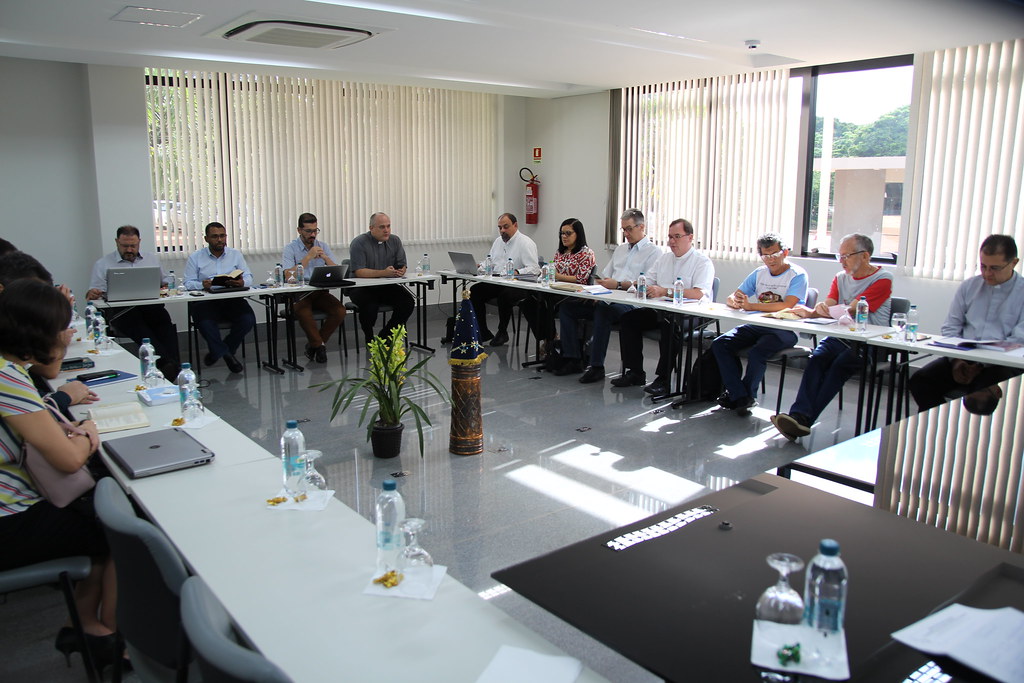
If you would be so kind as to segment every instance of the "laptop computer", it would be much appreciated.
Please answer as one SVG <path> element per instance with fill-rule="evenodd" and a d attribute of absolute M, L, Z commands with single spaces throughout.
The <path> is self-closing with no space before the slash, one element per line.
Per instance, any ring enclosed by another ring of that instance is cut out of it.
<path fill-rule="evenodd" d="M 330 288 L 353 286 L 355 283 L 349 280 L 344 279 L 344 266 L 335 265 L 333 266 L 318 266 L 314 268 L 309 278 L 308 285 L 313 287 Z"/>
<path fill-rule="evenodd" d="M 470 253 L 448 251 L 449 255 L 453 265 L 457 273 L 469 275 L 478 275 L 478 265 L 474 256 Z"/>
<path fill-rule="evenodd" d="M 204 465 L 214 461 L 215 454 L 202 445 L 189 434 L 180 428 L 169 428 L 136 435 L 122 437 L 103 441 L 103 446 L 107 452 L 128 475 L 133 479 Z"/>
<path fill-rule="evenodd" d="M 108 268 L 106 275 L 106 302 L 112 302 L 152 299 L 159 297 L 162 276 L 161 267 L 131 267 L 129 268 Z"/>

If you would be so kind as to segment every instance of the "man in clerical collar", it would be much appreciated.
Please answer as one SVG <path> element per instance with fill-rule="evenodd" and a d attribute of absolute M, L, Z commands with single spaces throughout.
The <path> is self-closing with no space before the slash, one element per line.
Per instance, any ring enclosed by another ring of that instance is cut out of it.
<path fill-rule="evenodd" d="M 400 238 L 392 233 L 391 218 L 381 211 L 371 214 L 368 231 L 355 237 L 350 244 L 350 275 L 357 278 L 403 278 L 407 271 L 407 257 Z M 359 307 L 359 321 L 367 342 L 374 337 L 374 327 L 381 305 L 386 304 L 392 306 L 392 313 L 379 335 L 386 338 L 393 328 L 406 323 L 415 308 L 415 301 L 408 289 L 398 284 L 353 288 L 348 291 L 349 298 Z"/>

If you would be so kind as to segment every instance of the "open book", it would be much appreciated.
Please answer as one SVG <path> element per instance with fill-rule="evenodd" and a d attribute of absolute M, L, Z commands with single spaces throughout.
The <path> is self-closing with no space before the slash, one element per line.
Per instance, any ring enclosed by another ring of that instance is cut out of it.
<path fill-rule="evenodd" d="M 1024 347 L 1021 343 L 1002 340 L 970 340 L 953 337 L 941 337 L 931 342 L 931 345 L 949 348 L 969 350 L 973 349 L 1003 352 L 1015 350 Z"/>
<path fill-rule="evenodd" d="M 230 280 L 234 280 L 242 277 L 244 271 L 237 269 L 225 274 L 215 275 L 211 280 L 211 286 L 227 286 Z"/>
<path fill-rule="evenodd" d="M 100 434 L 149 426 L 150 422 L 144 413 L 138 402 L 127 402 L 93 407 L 88 410 L 88 418 L 96 422 L 98 431 Z"/>

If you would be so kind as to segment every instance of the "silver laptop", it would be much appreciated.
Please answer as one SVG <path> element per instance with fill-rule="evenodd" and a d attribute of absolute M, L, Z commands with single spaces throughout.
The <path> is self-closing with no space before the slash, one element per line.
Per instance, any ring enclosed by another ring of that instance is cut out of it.
<path fill-rule="evenodd" d="M 136 435 L 122 437 L 103 441 L 103 446 L 107 452 L 129 476 L 133 479 L 204 465 L 213 461 L 215 454 L 201 444 L 181 428 L 170 428 Z"/>
<path fill-rule="evenodd" d="M 159 298 L 162 276 L 161 267 L 133 267 L 131 268 L 108 268 L 106 276 L 106 301 L 111 302 L 116 302 Z"/>
<path fill-rule="evenodd" d="M 470 253 L 466 253 L 449 251 L 449 255 L 453 265 L 457 273 L 469 275 L 478 275 L 478 265 L 474 256 Z"/>

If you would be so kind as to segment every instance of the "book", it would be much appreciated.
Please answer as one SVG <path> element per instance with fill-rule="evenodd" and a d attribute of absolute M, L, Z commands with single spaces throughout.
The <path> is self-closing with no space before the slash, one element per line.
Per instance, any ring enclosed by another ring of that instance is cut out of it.
<path fill-rule="evenodd" d="M 100 434 L 126 430 L 149 426 L 150 422 L 137 402 L 127 402 L 93 407 L 87 411 L 88 418 L 94 420 L 97 425 L 97 429 Z"/>
<path fill-rule="evenodd" d="M 1002 352 L 1012 351 L 1024 347 L 1022 344 L 1004 340 L 970 340 L 953 337 L 942 337 L 931 342 L 931 345 L 948 348 L 967 350 L 984 350 Z"/>
<path fill-rule="evenodd" d="M 215 275 L 211 280 L 211 286 L 226 286 L 230 280 L 234 280 L 242 277 L 243 273 L 239 268 L 226 274 Z"/>
<path fill-rule="evenodd" d="M 550 285 L 551 289 L 566 291 L 577 292 L 584 290 L 584 285 L 566 282 L 557 282 Z"/>
<path fill-rule="evenodd" d="M 112 370 L 99 377 L 92 379 L 83 379 L 79 376 L 77 378 L 88 386 L 93 387 L 130 380 L 138 377 L 138 375 L 118 370 Z"/>

